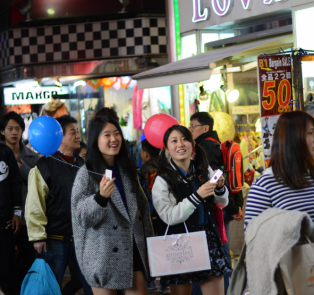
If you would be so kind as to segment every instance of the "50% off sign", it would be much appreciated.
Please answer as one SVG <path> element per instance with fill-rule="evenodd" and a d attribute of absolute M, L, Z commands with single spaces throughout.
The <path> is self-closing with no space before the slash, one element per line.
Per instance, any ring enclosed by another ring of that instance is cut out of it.
<path fill-rule="evenodd" d="M 258 57 L 259 78 L 259 82 L 260 96 L 261 117 L 279 115 L 285 112 L 293 111 L 292 100 L 292 86 L 291 63 L 291 55 L 276 55 L 274 56 Z"/>
<path fill-rule="evenodd" d="M 273 137 L 276 127 L 277 121 L 282 113 L 293 111 L 292 90 L 292 78 L 291 55 L 272 55 L 270 56 L 262 56 L 258 57 L 258 68 L 260 103 L 262 130 L 264 164 L 265 168 L 268 166 L 271 155 L 271 149 L 273 141 Z"/>

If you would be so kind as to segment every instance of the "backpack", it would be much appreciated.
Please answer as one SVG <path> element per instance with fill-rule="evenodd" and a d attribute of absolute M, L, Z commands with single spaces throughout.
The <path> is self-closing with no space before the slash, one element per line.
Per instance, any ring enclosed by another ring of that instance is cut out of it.
<path fill-rule="evenodd" d="M 149 192 L 151 195 L 152 197 L 152 189 L 156 175 L 157 175 L 157 172 L 156 172 L 152 174 L 150 174 L 148 184 L 148 188 Z"/>
<path fill-rule="evenodd" d="M 28 272 L 23 281 L 21 289 L 20 295 L 62 295 L 59 285 L 53 272 L 48 264 L 42 259 L 37 258 Z"/>
<path fill-rule="evenodd" d="M 242 190 L 243 184 L 243 159 L 239 144 L 231 140 L 221 143 L 213 138 L 209 137 L 204 140 L 209 140 L 219 143 L 223 159 L 224 170 L 227 176 L 226 183 L 230 193 L 237 193 Z"/>
<path fill-rule="evenodd" d="M 146 179 L 145 178 L 140 171 L 138 171 L 138 175 L 140 184 L 147 199 L 149 204 L 151 214 L 154 210 L 154 206 L 152 201 L 151 192 L 151 191 L 147 185 Z"/>

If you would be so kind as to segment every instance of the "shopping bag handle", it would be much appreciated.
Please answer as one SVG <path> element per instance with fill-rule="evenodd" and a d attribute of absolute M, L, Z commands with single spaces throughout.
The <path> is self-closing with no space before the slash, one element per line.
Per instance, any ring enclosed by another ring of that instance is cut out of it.
<path fill-rule="evenodd" d="M 169 222 L 164 236 L 164 240 L 166 240 L 166 238 L 170 225 L 172 219 L 172 215 L 173 209 L 172 210 L 170 216 Z M 187 233 L 189 238 L 190 238 L 190 234 L 188 230 L 185 222 L 183 222 L 185 227 L 186 233 Z"/>

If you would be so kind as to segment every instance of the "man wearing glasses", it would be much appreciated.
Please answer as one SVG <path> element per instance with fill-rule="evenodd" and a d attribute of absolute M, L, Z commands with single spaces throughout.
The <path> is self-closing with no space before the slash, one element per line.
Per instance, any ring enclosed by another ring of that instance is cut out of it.
<path fill-rule="evenodd" d="M 220 141 L 217 132 L 213 131 L 214 119 L 206 112 L 199 112 L 192 115 L 190 119 L 190 130 L 195 141 L 198 144 L 206 151 L 209 164 L 213 170 L 221 169 L 223 165 L 223 159 L 222 154 L 220 148 Z M 235 215 L 237 214 L 242 215 L 242 211 L 243 201 L 242 190 L 238 193 L 229 193 L 229 204 L 223 209 L 225 226 L 228 239 L 229 239 L 229 223 L 234 219 L 240 221 L 243 217 L 240 219 Z M 228 260 L 231 265 L 231 260 L 229 248 L 229 242 L 224 244 L 223 245 L 223 249 Z M 224 276 L 225 288 L 225 292 L 226 294 L 229 284 L 229 279 L 232 274 L 227 274 Z M 193 286 L 193 291 L 192 295 L 196 295 L 200 294 L 198 291 L 197 286 Z"/>
<path fill-rule="evenodd" d="M 198 144 L 206 151 L 209 164 L 213 170 L 221 169 L 223 162 L 222 154 L 220 148 L 220 141 L 217 132 L 213 130 L 214 120 L 209 113 L 205 112 L 199 112 L 192 115 L 190 119 L 190 130 L 195 141 Z"/>

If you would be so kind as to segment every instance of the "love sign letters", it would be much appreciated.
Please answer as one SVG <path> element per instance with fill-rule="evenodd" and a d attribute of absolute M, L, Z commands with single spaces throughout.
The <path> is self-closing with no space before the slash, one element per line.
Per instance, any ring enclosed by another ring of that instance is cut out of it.
<path fill-rule="evenodd" d="M 212 7 L 214 12 L 219 16 L 224 16 L 228 14 L 230 12 L 235 0 L 211 0 Z M 193 16 L 192 21 L 194 22 L 198 22 L 207 20 L 209 15 L 208 8 L 201 8 L 201 0 L 192 0 L 193 2 Z M 249 10 L 251 9 L 253 0 L 241 0 L 242 5 L 244 9 L 245 10 Z M 276 2 L 281 2 L 286 1 L 288 0 L 254 0 L 257 1 L 263 1 L 263 4 L 268 5 L 272 4 Z"/>

